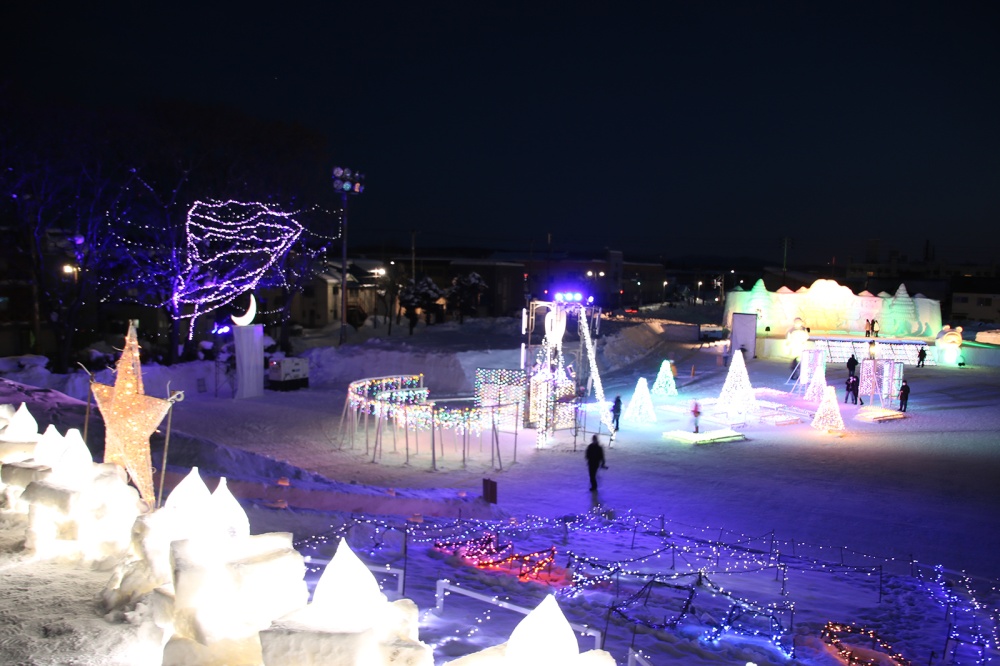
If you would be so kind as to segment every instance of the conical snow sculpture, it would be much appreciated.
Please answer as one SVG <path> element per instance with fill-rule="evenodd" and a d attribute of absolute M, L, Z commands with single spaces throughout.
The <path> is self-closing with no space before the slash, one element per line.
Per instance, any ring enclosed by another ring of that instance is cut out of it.
<path fill-rule="evenodd" d="M 223 478 L 211 494 L 195 467 L 173 490 L 160 508 L 139 516 L 133 523 L 130 557 L 121 563 L 102 594 L 106 609 L 124 609 L 150 598 L 156 608 L 153 616 L 162 666 L 214 666 L 218 664 L 262 664 L 259 632 L 271 625 L 273 620 L 307 604 L 304 557 L 294 549 L 290 532 L 249 535 L 249 520 Z"/>
<path fill-rule="evenodd" d="M 96 465 L 78 430 L 70 429 L 64 438 L 53 425 L 49 425 L 35 446 L 34 459 L 26 462 L 6 464 L 1 473 L 9 483 L 4 488 L 5 497 L 14 497 L 14 484 L 24 484 L 18 502 L 18 508 L 27 507 L 28 521 L 25 548 L 38 558 L 48 560 L 57 559 L 103 566 L 117 561 L 128 549 L 131 527 L 140 511 L 138 491 L 128 485 L 126 476 L 118 467 L 110 465 Z"/>
<path fill-rule="evenodd" d="M 905 285 L 901 283 L 892 297 L 887 303 L 883 311 L 884 323 L 882 327 L 883 334 L 907 336 L 920 331 L 920 323 L 913 298 L 909 295 Z"/>
<path fill-rule="evenodd" d="M 415 603 L 408 599 L 389 602 L 381 591 L 374 576 L 342 538 L 336 552 L 317 583 L 313 595 L 312 603 L 275 620 L 270 627 L 260 633 L 264 666 L 291 664 L 320 666 L 327 663 L 360 664 L 375 666 L 433 666 L 433 649 L 418 640 L 418 611 Z M 330 655 L 336 655 L 340 660 L 330 661 Z"/>
<path fill-rule="evenodd" d="M 640 377 L 632 396 L 622 416 L 627 422 L 640 423 L 653 423 L 657 421 L 656 416 L 647 382 L 644 377 Z"/>
<path fill-rule="evenodd" d="M 816 414 L 811 424 L 812 427 L 819 430 L 834 431 L 844 430 L 845 428 L 837 398 L 835 386 L 827 386 Z"/>
<path fill-rule="evenodd" d="M 516 626 L 507 642 L 449 662 L 449 666 L 613 666 L 616 662 L 608 652 L 596 649 L 581 653 L 574 631 L 552 595 L 549 595 Z"/>
<path fill-rule="evenodd" d="M 10 420 L 14 416 L 15 410 L 13 404 L 0 404 L 0 436 L 2 436 L 3 432 Z"/>
<path fill-rule="evenodd" d="M 15 411 L 3 431 L 3 440 L 14 442 L 36 442 L 39 436 L 37 422 L 28 409 L 26 403 L 22 403 Z"/>
<path fill-rule="evenodd" d="M 825 362 L 817 365 L 814 369 L 812 373 L 804 395 L 804 399 L 811 402 L 820 402 L 825 396 L 827 385 L 825 373 Z"/>
<path fill-rule="evenodd" d="M 49 426 L 44 434 L 39 435 L 37 422 L 27 408 L 26 403 L 22 403 L 11 417 L 0 439 L 0 508 L 22 514 L 27 514 L 29 510 L 28 504 L 21 500 L 22 493 L 31 482 L 45 480 L 51 473 L 51 469 L 46 465 L 38 462 L 35 458 L 40 440 L 46 439 L 46 448 L 53 449 L 62 447 L 62 438 L 53 426 Z"/>
<path fill-rule="evenodd" d="M 249 519 L 245 511 L 229 489 L 226 478 L 222 477 L 209 499 L 209 509 L 207 523 L 213 537 L 232 539 L 250 537 Z"/>
<path fill-rule="evenodd" d="M 37 441 L 34 454 L 34 461 L 38 464 L 45 465 L 51 467 L 54 463 L 61 455 L 65 447 L 65 440 L 53 424 L 49 424 Z"/>
<path fill-rule="evenodd" d="M 717 412 L 726 412 L 731 418 L 738 416 L 747 417 L 757 414 L 759 410 L 754 391 L 750 383 L 743 354 L 738 352 L 733 354 L 727 377 L 715 407 Z"/>
<path fill-rule="evenodd" d="M 678 394 L 674 377 L 672 362 L 669 360 L 664 360 L 661 364 L 658 374 L 650 391 L 651 395 L 658 397 L 668 397 L 677 396 Z"/>
<path fill-rule="evenodd" d="M 21 404 L 9 418 L 6 425 L 0 433 L 0 463 L 23 461 L 31 456 L 34 450 L 34 445 L 39 440 L 38 423 L 30 413 L 25 402 Z"/>
<path fill-rule="evenodd" d="M 159 509 L 139 516 L 134 522 L 130 549 L 127 555 L 118 566 L 102 594 L 105 607 L 108 611 L 136 602 L 143 596 L 159 587 L 172 584 L 172 569 L 170 561 L 170 544 L 175 541 L 196 538 L 201 532 L 206 510 L 211 498 L 211 493 L 201 477 L 197 467 L 193 467 L 187 475 L 175 486 Z"/>

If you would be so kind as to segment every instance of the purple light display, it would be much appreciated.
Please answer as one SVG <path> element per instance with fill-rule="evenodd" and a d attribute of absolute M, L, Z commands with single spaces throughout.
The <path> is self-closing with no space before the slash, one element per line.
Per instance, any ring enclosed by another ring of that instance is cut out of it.
<path fill-rule="evenodd" d="M 197 317 L 228 304 L 240 295 L 255 288 L 268 271 L 288 250 L 303 232 L 303 227 L 293 218 L 300 211 L 284 212 L 262 203 L 247 203 L 229 200 L 224 202 L 195 202 L 188 211 L 186 225 L 186 267 L 173 296 L 180 318 L 190 318 L 192 330 Z"/>

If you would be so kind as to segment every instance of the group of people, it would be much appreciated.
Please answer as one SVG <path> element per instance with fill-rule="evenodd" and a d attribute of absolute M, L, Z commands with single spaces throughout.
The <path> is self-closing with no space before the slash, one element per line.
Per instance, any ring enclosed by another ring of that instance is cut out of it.
<path fill-rule="evenodd" d="M 590 480 L 590 491 L 597 491 L 597 474 L 599 469 L 607 469 L 605 462 L 604 451 L 595 433 L 585 452 Z M 860 379 L 857 375 L 858 360 L 853 353 L 846 363 L 848 374 L 845 386 L 846 390 L 844 402 L 846 405 L 849 400 L 854 404 L 865 404 L 859 396 Z M 616 396 L 611 410 L 613 429 L 612 438 L 620 428 L 619 424 L 622 408 L 621 396 Z M 906 412 L 910 391 L 910 387 L 904 378 L 899 391 L 900 411 Z M 866 336 L 873 334 L 877 338 L 879 329 L 877 320 L 866 320 Z M 695 433 L 698 433 L 698 417 L 701 413 L 696 402 L 692 412 L 694 417 Z M 926 348 L 921 348 L 918 353 L 918 360 L 917 367 L 923 367 L 926 356 Z M 798 359 L 794 359 L 792 364 L 797 372 Z"/>
<path fill-rule="evenodd" d="M 845 394 L 844 403 L 847 404 L 849 400 L 854 404 L 864 404 L 863 399 L 859 399 L 859 390 L 860 380 L 856 373 L 856 368 L 860 364 L 853 353 L 846 363 L 848 373 L 848 377 L 845 384 Z M 899 400 L 900 402 L 899 411 L 906 412 L 910 392 L 910 388 L 906 380 L 902 380 L 899 392 Z M 918 360 L 917 367 L 923 367 L 924 361 L 926 357 L 926 351 L 922 347 L 918 353 Z"/>
<path fill-rule="evenodd" d="M 868 319 L 865 320 L 865 337 L 879 337 L 880 325 L 878 321 L 874 318 L 870 320 Z"/>
<path fill-rule="evenodd" d="M 852 404 L 859 404 L 859 378 L 853 374 L 848 376 L 846 383 L 846 391 L 844 401 L 845 405 L 850 398 Z M 860 404 L 864 404 L 863 399 L 860 400 Z"/>

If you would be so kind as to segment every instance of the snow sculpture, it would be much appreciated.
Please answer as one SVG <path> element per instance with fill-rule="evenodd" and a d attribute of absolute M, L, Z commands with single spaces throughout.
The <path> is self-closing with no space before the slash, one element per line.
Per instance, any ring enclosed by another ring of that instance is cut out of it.
<path fill-rule="evenodd" d="M 810 426 L 819 430 L 833 431 L 838 431 L 846 429 L 841 415 L 835 387 L 831 386 L 826 386 L 823 396 L 816 414 Z"/>
<path fill-rule="evenodd" d="M 28 505 L 21 501 L 22 492 L 31 482 L 44 479 L 51 473 L 51 467 L 47 464 L 54 456 L 44 452 L 60 450 L 64 446 L 62 437 L 53 426 L 49 425 L 44 433 L 39 437 L 37 423 L 28 410 L 24 402 L 13 414 L 3 435 L 13 440 L 0 442 L 0 463 L 3 467 L 0 471 L 0 507 L 13 512 L 23 514 L 28 514 Z M 39 446 L 42 447 L 44 461 L 38 461 Z"/>
<path fill-rule="evenodd" d="M 151 633 L 159 633 L 158 644 L 163 645 L 162 664 L 168 666 L 221 664 L 258 664 L 262 662 L 259 634 L 276 618 L 304 606 L 308 599 L 303 557 L 294 549 L 290 532 L 249 535 L 249 520 L 223 478 L 210 494 L 196 467 L 176 486 L 161 508 L 143 515 L 134 521 L 130 552 L 117 569 L 102 594 L 106 609 L 122 609 L 142 601 L 153 609 Z"/>
<path fill-rule="evenodd" d="M 648 386 L 647 381 L 644 377 L 640 377 L 637 382 L 632 398 L 630 399 L 622 416 L 626 421 L 638 423 L 653 423 L 657 420 L 650 393 Z"/>
<path fill-rule="evenodd" d="M 936 363 L 946 365 L 957 365 L 960 361 L 961 356 L 960 349 L 963 341 L 962 332 L 963 328 L 959 326 L 953 329 L 950 325 L 945 325 L 939 332 L 936 337 L 935 347 L 937 352 Z"/>
<path fill-rule="evenodd" d="M 975 337 L 975 341 L 981 343 L 985 344 L 1000 345 L 1000 330 L 989 330 L 985 331 L 977 331 Z"/>
<path fill-rule="evenodd" d="M 921 326 L 917 316 L 914 300 L 910 297 L 904 284 L 900 284 L 895 294 L 885 304 L 880 322 L 880 335 L 903 336 L 916 335 L 920 333 Z"/>
<path fill-rule="evenodd" d="M 39 435 L 37 422 L 31 414 L 27 407 L 26 403 L 22 403 L 10 418 L 2 434 L 2 440 L 10 442 L 33 442 L 37 441 Z"/>
<path fill-rule="evenodd" d="M 809 334 L 801 319 L 796 318 L 793 323 L 786 336 L 786 352 L 789 357 L 794 358 L 801 358 L 805 350 L 805 346 L 809 339 Z"/>
<path fill-rule="evenodd" d="M 172 569 L 170 559 L 170 542 L 198 537 L 205 522 L 205 508 L 210 502 L 211 494 L 195 466 L 176 486 L 160 509 L 139 516 L 132 527 L 129 552 L 117 568 L 102 594 L 105 607 L 109 610 L 117 609 L 136 602 L 144 596 L 158 588 L 172 584 Z"/>
<path fill-rule="evenodd" d="M 726 380 L 716 404 L 716 411 L 727 414 L 731 420 L 737 418 L 746 418 L 759 412 L 759 408 L 748 375 L 743 354 L 738 352 L 733 354 Z"/>
<path fill-rule="evenodd" d="M 214 538 L 177 541 L 170 544 L 170 558 L 173 565 L 173 582 L 174 596 L 169 621 L 160 622 L 164 632 L 174 631 L 164 647 L 163 665 L 202 665 L 222 663 L 261 663 L 259 632 L 269 626 L 274 619 L 303 606 L 308 598 L 303 557 L 294 549 L 291 533 L 269 533 L 255 536 L 233 537 L 216 534 Z"/>
<path fill-rule="evenodd" d="M 433 650 L 418 640 L 418 616 L 416 604 L 406 598 L 390 603 L 381 591 L 373 575 L 342 539 L 334 556 L 323 572 L 314 590 L 312 603 L 275 620 L 271 627 L 259 633 L 264 666 L 291 664 L 318 666 L 329 664 L 344 664 L 433 666 Z"/>
<path fill-rule="evenodd" d="M 883 335 L 926 335 L 941 328 L 941 302 L 918 295 L 911 298 L 902 283 L 897 289 L 895 296 L 888 294 L 877 296 L 865 291 L 855 295 L 847 288 L 831 280 L 816 280 L 808 289 L 803 288 L 795 292 L 782 288 L 775 292 L 768 292 L 760 279 L 750 291 L 732 291 L 727 294 L 724 315 L 724 325 L 731 328 L 733 313 L 758 312 L 758 333 L 777 335 L 786 333 L 798 316 L 808 322 L 813 334 L 821 332 L 862 333 L 865 319 L 876 319 L 880 322 Z"/>
<path fill-rule="evenodd" d="M 77 429 L 70 429 L 64 438 L 51 423 L 36 442 L 7 449 L 10 458 L 20 458 L 20 460 L 5 460 L 5 469 L 0 472 L 0 493 L 2 497 L 1 506 L 18 513 L 28 514 L 29 505 L 21 500 L 22 493 L 32 481 L 59 480 L 63 483 L 72 485 L 78 475 L 83 482 L 89 482 L 95 475 L 92 458 Z M 17 449 L 18 455 L 10 454 Z"/>
<path fill-rule="evenodd" d="M 206 537 L 227 538 L 232 539 L 251 536 L 248 516 L 229 489 L 226 477 L 221 477 L 215 490 L 210 496 L 208 504 L 209 508 L 206 524 Z"/>
<path fill-rule="evenodd" d="M 608 652 L 596 649 L 581 653 L 573 630 L 552 595 L 548 596 L 516 626 L 507 642 L 449 662 L 449 666 L 548 666 L 556 664 L 568 666 L 613 666 L 616 662 Z"/>
<path fill-rule="evenodd" d="M 49 425 L 32 449 L 33 457 L 19 462 L 5 462 L 0 470 L 2 485 L 2 504 L 7 510 L 28 515 L 25 548 L 39 559 L 62 559 L 102 566 L 119 558 L 128 546 L 130 527 L 141 509 L 136 491 L 128 485 L 127 478 L 113 465 L 95 465 L 78 429 L 70 429 L 64 438 L 53 425 Z"/>
<path fill-rule="evenodd" d="M 671 360 L 664 360 L 661 364 L 658 374 L 650 391 L 651 395 L 659 397 L 666 397 L 677 396 L 678 394 L 674 377 L 674 369 Z"/>
<path fill-rule="evenodd" d="M 757 333 L 763 332 L 769 327 L 773 330 L 776 323 L 774 316 L 774 300 L 766 288 L 762 279 L 758 279 L 749 292 L 743 292 L 740 296 L 740 301 L 745 304 L 745 307 L 730 310 L 728 306 L 731 299 L 727 298 L 726 317 L 727 327 L 732 329 L 732 312 L 757 313 Z"/>
<path fill-rule="evenodd" d="M 0 404 L 0 436 L 2 436 L 3 431 L 15 413 L 15 408 L 10 404 Z"/>
<path fill-rule="evenodd" d="M 6 425 L 0 433 L 0 464 L 25 461 L 33 456 L 35 444 L 39 437 L 37 422 L 30 413 L 25 403 L 21 404 L 15 411 L 10 405 L 5 405 L 4 414 L 8 414 Z"/>
<path fill-rule="evenodd" d="M 41 559 L 61 559 L 92 564 L 102 567 L 119 560 L 129 547 L 130 528 L 142 509 L 137 490 L 129 485 L 124 471 L 114 465 L 97 464 L 85 459 L 82 449 L 90 456 L 80 437 L 78 448 L 71 437 L 70 445 L 49 474 L 28 484 L 21 496 L 21 501 L 28 505 L 29 519 L 25 547 Z"/>

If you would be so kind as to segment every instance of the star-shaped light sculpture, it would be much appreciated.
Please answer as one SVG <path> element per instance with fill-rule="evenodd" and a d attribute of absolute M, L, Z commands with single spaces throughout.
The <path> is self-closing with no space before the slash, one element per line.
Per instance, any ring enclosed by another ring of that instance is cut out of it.
<path fill-rule="evenodd" d="M 150 446 L 149 438 L 163 420 L 172 405 L 181 396 L 175 393 L 170 399 L 161 399 L 144 394 L 135 326 L 130 323 L 123 352 L 116 366 L 116 378 L 113 386 L 93 382 L 91 388 L 104 419 L 106 432 L 104 462 L 117 464 L 123 466 L 138 490 L 143 501 L 152 508 L 155 504 Z"/>

